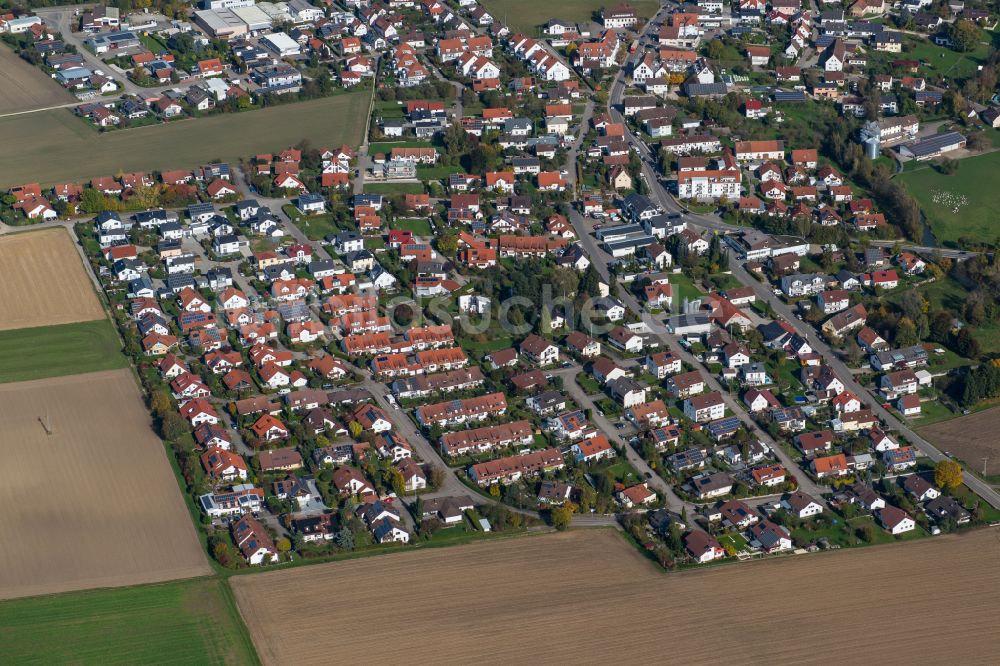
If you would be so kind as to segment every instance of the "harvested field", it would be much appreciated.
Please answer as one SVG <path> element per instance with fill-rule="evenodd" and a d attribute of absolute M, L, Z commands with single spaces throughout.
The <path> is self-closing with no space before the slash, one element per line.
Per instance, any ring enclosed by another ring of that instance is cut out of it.
<path fill-rule="evenodd" d="M 996 657 L 995 619 L 1000 611 L 1000 531 L 988 530 L 909 543 L 735 565 L 671 575 L 663 574 L 611 530 L 590 530 L 383 556 L 229 579 L 263 663 L 327 664 L 334 653 L 341 662 L 431 664 L 624 662 L 830 664 L 830 648 L 817 648 L 816 631 L 821 632 L 823 646 L 839 646 L 835 660 L 844 663 L 995 663 Z M 384 614 L 391 609 L 392 640 L 379 640 L 359 628 L 360 619 Z M 859 622 L 858 609 L 878 609 L 875 628 Z M 723 619 L 738 618 L 740 631 L 725 631 Z"/>
<path fill-rule="evenodd" d="M 919 429 L 920 434 L 940 449 L 947 451 L 978 472 L 983 471 L 983 459 L 988 458 L 986 465 L 986 475 L 991 476 L 1000 475 L 1000 439 L 997 435 L 1000 430 L 1000 406 Z"/>
<path fill-rule="evenodd" d="M 78 182 L 124 172 L 194 168 L 215 159 L 233 162 L 257 153 L 276 151 L 308 139 L 314 147 L 359 145 L 365 129 L 370 93 L 363 91 L 234 114 L 229 113 L 124 130 L 101 133 L 65 108 L 0 119 L 0 135 L 5 139 L 4 150 L 0 152 L 0 189 L 27 182 L 37 182 L 48 185 L 64 181 Z"/>
<path fill-rule="evenodd" d="M 0 602 L 0 637 L 5 662 L 13 664 L 93 664 L 97 665 L 174 664 L 186 666 L 190 664 L 246 665 L 258 663 L 248 633 L 242 624 L 224 580 L 210 578 L 134 587 L 76 592 Z"/>
<path fill-rule="evenodd" d="M 73 102 L 75 98 L 38 68 L 23 60 L 6 44 L 0 44 L 0 115 L 50 107 Z"/>
<path fill-rule="evenodd" d="M 61 227 L 42 230 L 9 234 L 0 237 L 0 275 L 4 276 L 0 284 L 0 330 L 4 330 L 96 320 L 105 317 L 104 312 L 94 292 L 94 288 L 68 231 Z"/>
<path fill-rule="evenodd" d="M 0 444 L 0 536 L 0 599 L 100 587 L 115 587 L 205 575 L 211 573 L 163 447 L 149 426 L 149 418 L 133 377 L 127 369 L 0 385 L 0 422 L 4 425 Z M 45 419 L 53 434 L 47 435 L 40 419 Z"/>

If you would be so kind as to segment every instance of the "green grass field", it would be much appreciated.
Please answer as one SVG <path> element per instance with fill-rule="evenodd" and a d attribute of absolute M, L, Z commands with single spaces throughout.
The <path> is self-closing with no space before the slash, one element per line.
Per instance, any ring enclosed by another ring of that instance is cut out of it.
<path fill-rule="evenodd" d="M 0 331 L 0 383 L 14 382 L 100 371 L 128 367 L 127 358 L 121 351 L 118 337 L 110 321 L 102 319 L 94 321 L 61 325 Z"/>
<path fill-rule="evenodd" d="M 433 232 L 429 220 L 425 218 L 410 218 L 408 219 L 398 219 L 393 222 L 393 228 L 411 231 L 414 235 L 427 237 L 432 236 Z"/>
<path fill-rule="evenodd" d="M 613 6 L 617 3 L 601 0 L 562 0 L 557 3 L 543 3 L 526 0 L 483 0 L 483 4 L 497 19 L 506 24 L 513 30 L 533 36 L 539 35 L 538 27 L 551 18 L 556 18 L 566 21 L 585 24 L 594 20 L 594 13 L 600 11 L 603 6 Z M 628 3 L 635 8 L 639 17 L 650 17 L 658 10 L 659 4 L 654 0 L 636 0 Z"/>
<path fill-rule="evenodd" d="M 429 167 L 417 166 L 417 177 L 422 180 L 442 180 L 448 178 L 451 174 L 462 173 L 462 167 L 455 165 L 453 166 L 445 166 Z"/>
<path fill-rule="evenodd" d="M 0 602 L 0 652 L 5 663 L 15 664 L 255 664 L 259 663 L 248 634 L 239 617 L 225 582 L 218 579 L 203 579 L 156 585 L 72 593 Z"/>
<path fill-rule="evenodd" d="M 957 173 L 950 175 L 941 174 L 929 165 L 915 166 L 898 176 L 918 201 L 936 239 L 942 246 L 954 246 L 959 238 L 968 237 L 978 241 L 995 242 L 1000 236 L 1000 230 L 995 224 L 1000 215 L 1000 201 L 990 194 L 1000 182 L 997 175 L 1000 171 L 1000 151 L 961 159 Z"/>
<path fill-rule="evenodd" d="M 120 171 L 141 171 L 192 168 L 215 159 L 231 161 L 257 153 L 281 150 L 307 139 L 315 146 L 359 145 L 365 127 L 370 93 L 359 92 L 236 114 L 227 114 L 102 134 L 65 108 L 0 119 L 0 135 L 5 137 L 4 150 L 0 152 L 0 190 L 12 185 L 37 181 L 47 185 L 62 181 L 82 181 L 101 176 L 112 176 Z"/>
<path fill-rule="evenodd" d="M 989 45 L 981 44 L 974 50 L 968 53 L 961 53 L 946 47 L 939 46 L 926 39 L 908 37 L 904 42 L 904 50 L 902 54 L 885 54 L 898 58 L 912 59 L 920 61 L 923 65 L 924 73 L 962 80 L 976 74 L 977 67 L 985 62 L 989 54 Z"/>
<path fill-rule="evenodd" d="M 364 193 L 375 194 L 391 195 L 398 194 L 420 194 L 424 193 L 424 185 L 419 182 L 387 182 L 385 183 L 366 183 L 364 186 Z"/>

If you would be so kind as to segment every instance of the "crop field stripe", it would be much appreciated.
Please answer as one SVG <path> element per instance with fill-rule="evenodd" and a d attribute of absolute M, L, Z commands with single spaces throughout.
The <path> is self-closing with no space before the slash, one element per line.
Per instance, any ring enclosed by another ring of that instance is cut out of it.
<path fill-rule="evenodd" d="M 249 665 L 258 663 L 248 632 L 240 620 L 227 585 L 219 579 L 195 579 L 181 582 L 71 593 L 0 602 L 0 659 L 6 663 L 156 664 L 190 664 Z"/>
<path fill-rule="evenodd" d="M 121 349 L 120 340 L 112 323 L 107 318 L 99 320 L 60 325 L 16 329 L 0 331 L 0 384 L 87 373 L 128 367 L 128 361 Z"/>
<path fill-rule="evenodd" d="M 44 186 L 64 181 L 84 182 L 98 176 L 111 176 L 120 171 L 142 171 L 192 168 L 215 159 L 234 161 L 255 153 L 279 150 L 308 139 L 315 147 L 358 146 L 364 131 L 370 94 L 368 90 L 237 113 L 228 113 L 152 126 L 101 133 L 67 110 L 54 110 L 0 119 L 0 135 L 5 137 L 4 151 L 0 151 L 0 189 L 27 182 L 41 182 Z"/>

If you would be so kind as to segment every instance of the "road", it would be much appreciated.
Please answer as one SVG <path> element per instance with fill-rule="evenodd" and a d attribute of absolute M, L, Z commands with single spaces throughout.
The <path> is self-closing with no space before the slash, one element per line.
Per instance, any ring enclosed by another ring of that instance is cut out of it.
<path fill-rule="evenodd" d="M 757 298 L 770 304 L 774 311 L 806 338 L 815 351 L 822 355 L 826 364 L 830 366 L 848 389 L 867 402 L 875 413 L 886 425 L 888 429 L 898 432 L 911 444 L 917 448 L 933 462 L 949 459 L 942 452 L 890 412 L 882 407 L 879 400 L 873 399 L 869 391 L 858 382 L 853 372 L 810 326 L 796 318 L 790 306 L 774 295 L 769 286 L 755 279 L 737 262 L 731 260 L 730 265 L 733 274 L 740 282 L 753 288 Z M 964 478 L 965 484 L 995 508 L 1000 508 L 1000 494 L 991 486 L 969 472 L 965 472 Z"/>
<path fill-rule="evenodd" d="M 82 12 L 82 6 L 77 6 L 42 8 L 36 8 L 35 13 L 44 19 L 45 23 L 60 33 L 67 44 L 72 44 L 83 58 L 86 66 L 93 70 L 100 70 L 107 76 L 118 82 L 120 93 L 136 95 L 144 98 L 158 96 L 164 91 L 174 88 L 178 84 L 172 84 L 148 88 L 139 86 L 132 82 L 116 68 L 104 62 L 84 45 L 84 40 L 89 36 L 83 33 L 75 32 L 79 18 L 75 13 L 79 8 Z"/>
<path fill-rule="evenodd" d="M 796 318 L 789 307 L 772 293 L 769 286 L 755 279 L 732 259 L 730 265 L 733 274 L 740 282 L 753 288 L 758 298 L 771 304 L 774 309 L 802 335 L 812 343 L 815 350 L 824 356 L 832 368 L 850 390 L 860 397 L 869 394 L 857 381 L 853 373 L 816 334 L 815 330 Z M 638 148 L 652 199 L 667 212 L 687 212 L 666 190 L 658 179 L 655 166 L 655 158 L 647 146 L 626 127 L 629 138 Z M 889 429 L 897 431 L 935 463 L 947 458 L 943 453 L 882 407 L 878 401 L 870 401 L 875 414 L 883 420 Z M 729 232 L 739 228 L 722 222 L 718 217 L 687 213 L 684 219 L 691 226 L 716 232 Z M 989 485 L 966 471 L 965 483 L 993 507 L 1000 508 L 1000 494 Z M 617 106 L 621 103 L 624 91 L 624 74 L 621 70 L 613 83 L 609 97 L 609 112 L 616 121 L 624 122 Z M 955 251 L 915 246 L 910 246 L 921 251 L 939 252 L 944 256 L 963 258 L 967 256 Z M 578 230 L 585 247 L 590 252 L 595 243 Z M 809 492 L 805 475 L 799 475 L 804 491 Z M 574 226 L 583 219 L 577 215 L 574 219 Z M 592 258 L 605 256 L 599 250 Z M 780 449 L 775 447 L 776 454 L 781 454 Z M 606 268 L 601 274 L 606 277 Z"/>
<path fill-rule="evenodd" d="M 725 390 L 714 376 L 702 371 L 709 389 L 720 392 L 730 412 L 738 416 L 750 432 L 767 445 L 790 472 L 794 473 L 803 491 L 818 498 L 829 490 L 812 481 L 789 455 L 765 432 L 761 430 L 735 397 Z M 701 363 L 677 342 L 676 338 L 668 334 L 662 322 L 654 320 L 629 291 L 622 290 L 618 296 L 628 308 L 642 317 L 662 346 L 676 354 L 686 363 L 693 367 L 701 367 Z M 626 128 L 631 143 L 637 148 L 642 159 L 642 168 L 653 197 L 662 208 L 669 212 L 679 212 L 683 210 L 664 189 L 660 183 L 656 172 L 655 157 L 642 140 Z M 569 216 L 578 237 L 602 278 L 610 283 L 608 263 L 611 259 L 597 244 L 591 234 L 585 219 L 574 209 Z M 637 51 L 626 62 L 615 78 L 608 101 L 608 111 L 616 122 L 625 122 L 617 107 L 621 102 L 625 89 L 624 73 L 630 63 L 640 55 L 642 51 Z M 725 231 L 736 228 L 719 220 L 704 216 L 687 215 L 686 220 L 699 226 Z M 655 15 L 646 25 L 638 38 L 642 40 L 656 21 Z M 635 457 L 641 462 L 640 471 L 651 470 L 636 452 Z M 575 168 L 566 167 L 568 171 L 574 172 Z"/>
<path fill-rule="evenodd" d="M 642 479 L 653 490 L 664 496 L 667 509 L 678 514 L 687 506 L 689 514 L 695 510 L 694 506 L 686 503 L 675 494 L 670 484 L 652 469 L 633 447 L 626 443 L 618 442 L 617 430 L 575 380 L 575 376 L 582 370 L 578 366 L 557 370 L 552 373 L 563 377 L 563 388 L 580 407 L 590 410 L 591 418 L 605 434 L 623 450 L 629 463 L 636 469 Z"/>

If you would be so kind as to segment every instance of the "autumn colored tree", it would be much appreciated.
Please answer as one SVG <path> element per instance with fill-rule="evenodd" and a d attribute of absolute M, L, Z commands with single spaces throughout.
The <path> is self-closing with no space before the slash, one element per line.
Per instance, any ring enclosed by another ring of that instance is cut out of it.
<path fill-rule="evenodd" d="M 963 481 L 963 472 L 961 466 L 953 460 L 945 460 L 936 463 L 934 475 L 935 483 L 939 488 L 946 489 L 954 489 L 961 485 Z"/>
<path fill-rule="evenodd" d="M 567 502 L 562 505 L 553 508 L 550 513 L 551 522 L 556 529 L 561 531 L 566 529 L 570 526 L 576 507 L 572 502 Z"/>

